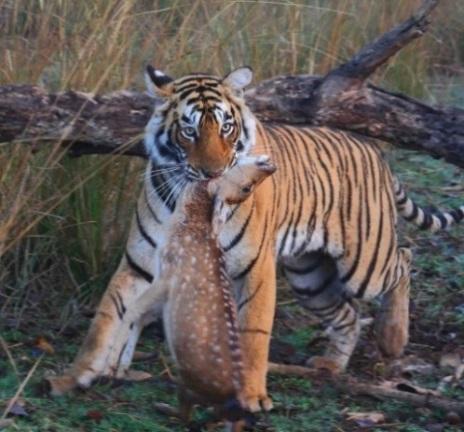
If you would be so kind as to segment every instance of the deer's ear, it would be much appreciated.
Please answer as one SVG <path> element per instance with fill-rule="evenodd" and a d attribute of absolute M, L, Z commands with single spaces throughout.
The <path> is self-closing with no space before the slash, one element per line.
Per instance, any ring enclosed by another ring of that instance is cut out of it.
<path fill-rule="evenodd" d="M 208 182 L 207 190 L 210 197 L 215 198 L 219 190 L 219 179 L 214 179 Z"/>
<path fill-rule="evenodd" d="M 147 64 L 145 74 L 145 81 L 148 93 L 154 97 L 167 97 L 171 95 L 173 90 L 172 82 L 174 81 L 173 79 L 159 70 L 157 70 L 150 65 Z"/>
<path fill-rule="evenodd" d="M 274 173 L 275 172 L 277 168 L 275 164 L 273 163 L 268 155 L 261 155 L 256 158 L 255 164 L 259 170 L 266 174 L 266 175 L 270 175 Z"/>
<path fill-rule="evenodd" d="M 224 78 L 222 82 L 226 85 L 234 90 L 239 91 L 243 90 L 247 86 L 251 83 L 253 77 L 253 73 L 251 68 L 247 66 L 243 66 L 231 72 Z"/>

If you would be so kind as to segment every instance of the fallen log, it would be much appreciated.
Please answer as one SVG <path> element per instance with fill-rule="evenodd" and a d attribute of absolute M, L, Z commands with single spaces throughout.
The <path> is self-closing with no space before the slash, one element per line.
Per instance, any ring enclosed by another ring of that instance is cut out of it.
<path fill-rule="evenodd" d="M 378 68 L 409 43 L 424 34 L 427 28 L 429 16 L 440 0 L 425 0 L 417 13 L 360 50 L 350 61 L 336 68 L 323 77 L 305 75 L 276 77 L 261 83 L 245 92 L 247 101 L 261 121 L 307 125 L 324 125 L 351 131 L 389 142 L 401 148 L 423 151 L 464 168 L 464 110 L 452 107 L 434 107 L 404 95 L 387 91 L 366 81 Z M 60 142 L 68 146 L 71 155 L 78 156 L 87 154 L 116 153 L 146 157 L 141 140 L 143 129 L 151 113 L 155 101 L 145 94 L 123 91 L 102 95 L 96 95 L 74 91 L 51 94 L 41 87 L 28 85 L 0 87 L 0 143 L 15 141 L 29 144 L 38 149 L 48 142 Z"/>
<path fill-rule="evenodd" d="M 360 382 L 353 377 L 341 376 L 335 376 L 318 369 L 292 365 L 269 363 L 269 368 L 268 370 L 270 374 L 297 376 L 320 380 L 325 380 L 341 392 L 353 395 L 363 395 L 372 397 L 380 400 L 387 399 L 392 399 L 420 407 L 438 408 L 447 412 L 457 412 L 464 420 L 464 402 L 457 401 L 449 398 L 438 396 L 432 393 L 420 394 L 410 392 L 387 387 L 380 385 Z"/>

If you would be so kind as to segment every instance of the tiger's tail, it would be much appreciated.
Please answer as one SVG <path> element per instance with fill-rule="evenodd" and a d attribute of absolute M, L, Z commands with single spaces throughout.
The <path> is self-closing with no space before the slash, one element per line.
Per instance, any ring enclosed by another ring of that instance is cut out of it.
<path fill-rule="evenodd" d="M 441 211 L 437 210 L 431 211 L 418 206 L 407 194 L 399 180 L 394 176 L 394 186 L 396 206 L 399 212 L 404 219 L 417 225 L 419 229 L 426 230 L 433 232 L 444 229 L 452 225 L 460 222 L 464 220 L 464 205 L 449 211 Z"/>

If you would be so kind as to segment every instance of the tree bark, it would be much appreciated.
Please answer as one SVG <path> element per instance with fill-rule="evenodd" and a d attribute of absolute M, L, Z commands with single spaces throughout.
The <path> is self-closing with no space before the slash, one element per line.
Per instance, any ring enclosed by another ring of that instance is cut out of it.
<path fill-rule="evenodd" d="M 327 126 L 356 132 L 366 136 L 381 139 L 403 148 L 423 151 L 446 160 L 460 167 L 464 167 L 464 110 L 451 107 L 433 107 L 404 95 L 387 91 L 368 83 L 367 79 L 372 73 L 406 45 L 423 34 L 427 29 L 429 13 L 437 6 L 439 0 L 425 0 L 420 9 L 411 17 L 359 51 L 352 59 L 322 77 L 304 75 L 276 77 L 261 83 L 246 92 L 246 100 L 261 121 L 304 125 Z M 99 96 L 73 91 L 51 94 L 38 86 L 0 86 L 0 142 L 18 141 L 31 144 L 35 150 L 50 141 L 59 141 L 69 146 L 70 154 L 75 156 L 100 153 L 117 153 L 145 157 L 142 141 L 143 129 L 149 118 L 156 101 L 144 94 L 124 91 Z"/>

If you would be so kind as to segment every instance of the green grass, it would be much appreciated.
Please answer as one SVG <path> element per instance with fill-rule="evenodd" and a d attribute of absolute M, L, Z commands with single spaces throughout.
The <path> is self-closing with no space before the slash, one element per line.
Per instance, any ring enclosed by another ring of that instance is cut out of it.
<path fill-rule="evenodd" d="M 251 64 L 257 81 L 282 73 L 303 73 L 322 74 L 350 57 L 357 49 L 409 15 L 417 5 L 417 0 L 402 1 L 397 4 L 367 0 L 309 0 L 265 2 L 234 2 L 223 0 L 161 0 L 150 2 L 139 0 L 110 0 L 105 2 L 61 1 L 0 0 L 0 51 L 4 56 L 0 69 L 0 84 L 38 83 L 53 91 L 69 88 L 97 93 L 125 88 L 143 89 L 142 71 L 146 63 L 151 62 L 174 76 L 200 70 L 223 74 L 242 64 Z M 59 307 L 62 295 L 79 306 L 93 303 L 98 299 L 117 265 L 127 231 L 143 165 L 141 161 L 103 156 L 68 159 L 58 143 L 35 153 L 20 145 L 0 145 L 0 295 L 6 297 L 15 311 L 24 306 L 25 290 L 43 298 L 50 287 L 57 287 L 58 296 L 47 303 L 52 308 Z M 427 99 L 460 103 L 462 99 L 462 84 L 458 74 L 464 58 L 464 31 L 461 23 L 464 18 L 464 5 L 459 0 L 451 0 L 438 7 L 429 33 L 399 54 L 372 78 L 383 86 Z"/>
<path fill-rule="evenodd" d="M 152 373 L 153 379 L 147 382 L 135 383 L 108 382 L 98 383 L 87 391 L 78 391 L 62 398 L 49 398 L 43 388 L 43 377 L 48 374 L 61 372 L 73 358 L 89 322 L 88 318 L 78 315 L 60 330 L 59 312 L 54 316 L 39 317 L 15 330 L 12 325 L 3 323 L 2 335 L 7 341 L 19 372 L 18 378 L 4 353 L 0 356 L 0 405 L 8 401 L 37 359 L 34 341 L 37 336 L 44 336 L 53 343 L 56 353 L 44 356 L 23 395 L 28 417 L 14 417 L 15 423 L 6 431 L 135 431 L 179 431 L 186 430 L 178 422 L 154 411 L 153 406 L 157 401 L 176 405 L 175 386 L 169 379 L 160 356 L 153 360 L 136 363 L 136 367 Z M 464 296 L 461 288 L 464 283 L 463 227 L 433 235 L 420 232 L 409 225 L 401 224 L 402 241 L 412 247 L 415 256 L 413 272 L 411 341 L 406 355 L 415 355 L 425 361 L 437 365 L 441 353 L 451 348 L 464 345 L 464 337 L 462 332 Z M 365 397 L 353 397 L 339 392 L 329 385 L 300 378 L 269 376 L 269 391 L 276 407 L 269 415 L 259 417 L 255 430 L 260 431 L 304 432 L 355 431 L 365 430 L 346 419 L 346 412 L 367 411 L 380 411 L 386 415 L 386 424 L 368 429 L 373 431 L 426 432 L 432 424 L 442 424 L 446 432 L 456 432 L 460 429 L 445 422 L 446 411 L 414 408 L 407 404 L 391 401 L 384 402 Z M 422 201 L 446 207 L 459 203 L 462 192 L 448 187 L 463 183 L 463 172 L 449 167 L 444 171 L 442 162 L 407 152 L 395 152 L 391 161 L 396 171 Z M 323 343 L 317 341 L 319 333 L 305 311 L 292 301 L 289 292 L 281 287 L 279 294 L 279 307 L 272 344 L 272 356 L 274 360 L 301 363 L 310 355 L 320 349 Z M 350 373 L 359 377 L 379 376 L 381 357 L 375 353 L 374 337 L 370 328 L 365 330 L 350 367 Z M 166 349 L 153 334 L 153 330 L 147 329 L 141 339 L 141 349 L 148 352 L 160 350 L 164 359 L 169 359 Z M 433 389 L 450 372 L 438 369 L 427 377 L 415 374 L 410 379 L 416 384 Z M 458 387 L 446 389 L 445 395 L 464 402 L 464 389 Z M 208 413 L 201 409 L 195 416 L 197 421 L 208 419 Z M 375 305 L 365 309 L 366 314 L 375 313 Z M 222 430 L 219 425 L 211 430 Z"/>

